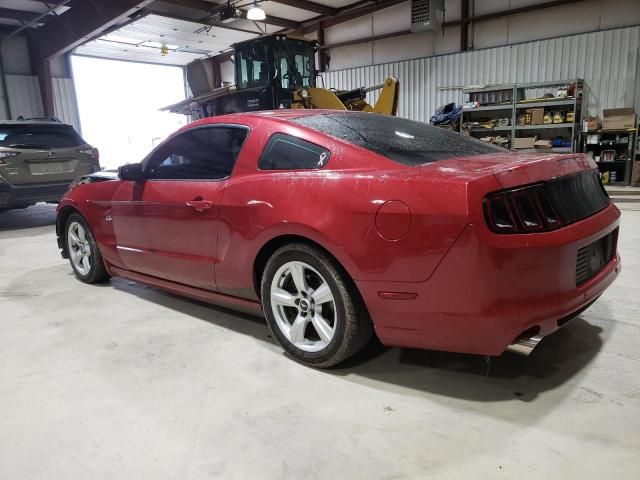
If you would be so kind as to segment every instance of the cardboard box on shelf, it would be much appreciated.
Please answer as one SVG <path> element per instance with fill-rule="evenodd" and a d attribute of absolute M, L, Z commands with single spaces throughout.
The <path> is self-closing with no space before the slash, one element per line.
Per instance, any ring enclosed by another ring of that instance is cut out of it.
<path fill-rule="evenodd" d="M 518 149 L 535 148 L 535 143 L 537 139 L 537 135 L 533 137 L 517 137 L 513 139 L 513 148 Z"/>
<path fill-rule="evenodd" d="M 599 129 L 599 117 L 597 116 L 587 116 L 583 121 L 583 131 L 595 131 Z"/>
<path fill-rule="evenodd" d="M 531 118 L 530 123 L 532 125 L 539 125 L 543 124 L 544 112 L 544 108 L 532 108 L 534 109 L 529 109 L 525 112 L 529 113 Z"/>
<path fill-rule="evenodd" d="M 607 109 L 603 110 L 603 119 L 602 130 L 616 130 L 631 129 L 635 128 L 635 110 L 632 108 L 619 108 L 617 109 Z"/>
<path fill-rule="evenodd" d="M 545 139 L 535 140 L 534 144 L 536 148 L 552 148 L 552 144 L 551 140 Z"/>

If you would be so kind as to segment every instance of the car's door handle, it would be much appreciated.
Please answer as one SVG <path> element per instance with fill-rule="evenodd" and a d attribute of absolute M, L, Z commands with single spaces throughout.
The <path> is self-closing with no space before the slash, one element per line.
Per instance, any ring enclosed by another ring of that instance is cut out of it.
<path fill-rule="evenodd" d="M 186 205 L 192 208 L 196 211 L 200 213 L 201 213 L 213 207 L 214 206 L 213 202 L 204 200 L 197 199 L 199 200 L 186 201 Z"/>

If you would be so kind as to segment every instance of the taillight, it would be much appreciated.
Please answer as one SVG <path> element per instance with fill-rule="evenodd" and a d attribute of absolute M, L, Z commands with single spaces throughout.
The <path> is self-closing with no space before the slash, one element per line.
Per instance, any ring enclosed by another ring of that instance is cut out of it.
<path fill-rule="evenodd" d="M 563 222 L 556 212 L 546 190 L 545 184 L 536 184 L 530 186 L 493 193 L 488 195 L 485 199 L 485 214 L 489 226 L 495 233 L 529 233 L 553 230 L 562 226 Z"/>
<path fill-rule="evenodd" d="M 86 148 L 88 149 L 83 149 L 79 150 L 80 153 L 85 154 L 90 156 L 90 161 L 96 172 L 97 171 L 101 170 L 101 169 L 99 161 L 99 150 L 96 148 Z"/>
<path fill-rule="evenodd" d="M 10 158 L 12 158 L 18 155 L 18 152 L 0 152 L 0 165 L 6 165 L 7 163 L 5 160 L 5 159 Z"/>

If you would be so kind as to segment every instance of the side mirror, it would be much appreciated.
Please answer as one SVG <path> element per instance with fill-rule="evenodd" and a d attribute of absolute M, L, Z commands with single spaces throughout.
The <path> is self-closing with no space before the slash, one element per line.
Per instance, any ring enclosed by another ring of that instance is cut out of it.
<path fill-rule="evenodd" d="M 144 177 L 141 163 L 134 163 L 121 166 L 118 171 L 118 175 L 120 179 L 128 181 L 141 181 Z"/>

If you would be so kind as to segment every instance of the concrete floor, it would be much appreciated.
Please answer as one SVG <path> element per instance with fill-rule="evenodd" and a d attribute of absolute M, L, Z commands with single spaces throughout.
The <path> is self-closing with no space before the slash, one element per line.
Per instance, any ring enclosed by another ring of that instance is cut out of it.
<path fill-rule="evenodd" d="M 70 266 L 58 256 L 54 234 L 54 208 L 46 205 L 0 215 L 0 479 L 259 479 L 544 478 L 640 478 L 640 203 L 624 203 L 620 247 L 625 262 L 621 277 L 594 306 L 563 330 L 546 339 L 531 358 L 506 355 L 494 361 L 489 377 L 482 357 L 399 349 L 371 350 L 343 368 L 329 372 L 307 369 L 284 356 L 262 321 L 167 294 L 117 278 L 105 286 L 87 286 L 73 279 Z"/>

